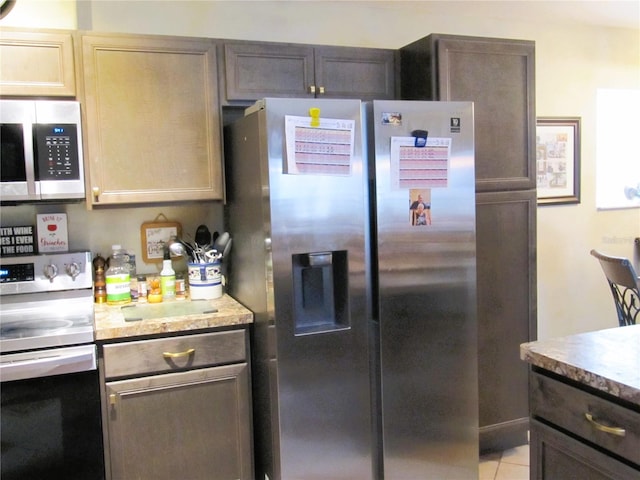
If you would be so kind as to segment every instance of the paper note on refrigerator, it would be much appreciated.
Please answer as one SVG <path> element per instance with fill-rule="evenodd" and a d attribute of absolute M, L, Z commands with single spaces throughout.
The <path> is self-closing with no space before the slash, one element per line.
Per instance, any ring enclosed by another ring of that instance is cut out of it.
<path fill-rule="evenodd" d="M 392 137 L 390 153 L 392 187 L 402 189 L 437 188 L 444 188 L 448 186 L 451 143 L 451 138 L 428 138 L 425 146 L 415 146 L 415 137 Z"/>
<path fill-rule="evenodd" d="M 285 116 L 286 155 L 285 166 L 285 173 L 294 174 L 350 175 L 354 150 L 355 120 L 339 119 L 319 118 L 319 126 L 311 126 L 311 117 Z"/>

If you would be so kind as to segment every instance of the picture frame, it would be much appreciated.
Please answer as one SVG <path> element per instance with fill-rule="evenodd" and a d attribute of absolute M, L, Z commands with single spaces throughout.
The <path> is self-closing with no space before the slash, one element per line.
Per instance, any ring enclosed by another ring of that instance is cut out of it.
<path fill-rule="evenodd" d="M 580 204 L 580 131 L 581 117 L 538 117 L 536 124 L 536 175 L 537 201 L 538 205 Z"/>
<path fill-rule="evenodd" d="M 145 263 L 162 263 L 164 256 L 164 246 L 167 245 L 172 236 L 177 237 L 181 237 L 181 224 L 178 222 L 162 221 L 145 222 L 141 226 L 141 242 L 142 258 Z"/>

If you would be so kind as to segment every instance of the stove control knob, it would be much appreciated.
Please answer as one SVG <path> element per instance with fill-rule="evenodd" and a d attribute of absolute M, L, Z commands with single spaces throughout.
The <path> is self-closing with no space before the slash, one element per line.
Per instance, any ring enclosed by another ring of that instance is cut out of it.
<path fill-rule="evenodd" d="M 58 273 L 58 269 L 56 265 L 54 264 L 49 264 L 44 267 L 44 276 L 49 279 L 52 284 L 54 279 L 56 277 Z"/>
<path fill-rule="evenodd" d="M 68 275 L 73 279 L 71 280 L 75 280 L 77 276 L 81 273 L 80 265 L 76 262 L 72 262 L 72 263 L 66 265 L 66 271 Z"/>

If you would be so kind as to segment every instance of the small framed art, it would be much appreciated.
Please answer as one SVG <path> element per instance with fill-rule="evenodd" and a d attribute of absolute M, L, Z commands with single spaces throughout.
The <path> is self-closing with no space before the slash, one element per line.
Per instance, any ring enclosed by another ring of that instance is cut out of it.
<path fill-rule="evenodd" d="M 580 117 L 538 117 L 536 125 L 536 160 L 537 200 L 539 205 L 580 203 Z"/>

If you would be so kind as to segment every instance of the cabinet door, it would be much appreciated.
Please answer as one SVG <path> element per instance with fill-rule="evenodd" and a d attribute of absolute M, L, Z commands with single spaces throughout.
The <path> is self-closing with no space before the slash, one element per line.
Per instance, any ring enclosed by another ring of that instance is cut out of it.
<path fill-rule="evenodd" d="M 401 49 L 402 98 L 450 101 L 474 101 L 475 128 L 476 191 L 522 190 L 536 188 L 535 160 L 535 45 L 533 41 L 442 35 L 429 35 Z"/>
<path fill-rule="evenodd" d="M 363 100 L 384 99 L 394 99 L 395 52 L 391 50 L 341 47 L 317 47 L 315 51 L 315 84 L 318 97 L 359 99 Z"/>
<path fill-rule="evenodd" d="M 531 423 L 530 446 L 530 479 L 535 480 L 557 480 L 578 479 L 601 480 L 640 480 L 640 471 L 632 468 L 621 462 L 583 443 L 578 440 L 533 419 Z"/>
<path fill-rule="evenodd" d="M 223 198 L 221 155 L 221 131 L 217 89 L 215 44 L 208 40 L 165 37 L 86 35 L 82 39 L 85 87 L 85 115 L 86 147 L 90 178 L 91 203 L 95 205 L 213 199 Z"/>
<path fill-rule="evenodd" d="M 477 191 L 487 191 L 511 189 L 530 189 L 536 187 L 535 165 L 535 128 L 534 43 L 504 40 L 466 39 L 443 39 L 437 41 L 439 96 L 440 100 L 472 100 L 474 104 L 476 135 L 476 177 Z"/>
<path fill-rule="evenodd" d="M 22 31 L 2 28 L 0 32 L 0 95 L 7 96 L 65 96 L 74 97 L 76 92 L 73 39 L 71 33 L 39 31 Z"/>
<path fill-rule="evenodd" d="M 224 47 L 225 56 L 224 95 L 227 104 L 241 102 L 248 103 L 266 97 L 316 97 L 362 99 L 393 99 L 395 84 L 395 52 L 391 50 L 343 47 L 332 47 L 256 42 L 227 42 Z"/>
<path fill-rule="evenodd" d="M 481 193 L 476 195 L 477 292 L 478 300 L 478 362 L 480 444 L 482 450 L 503 449 L 526 443 L 529 411 L 528 394 L 528 365 L 520 360 L 519 345 L 536 339 L 536 272 L 535 245 L 536 191 L 532 190 L 523 192 L 501 192 Z"/>
<path fill-rule="evenodd" d="M 248 365 L 238 364 L 106 383 L 106 388 L 109 447 L 112 477 L 116 479 L 222 479 L 251 479 L 253 475 Z"/>
<path fill-rule="evenodd" d="M 269 43 L 228 42 L 224 44 L 224 97 L 227 102 L 242 101 L 249 103 L 265 97 L 314 97 L 308 88 L 314 84 L 314 58 L 313 47 L 301 45 Z"/>

